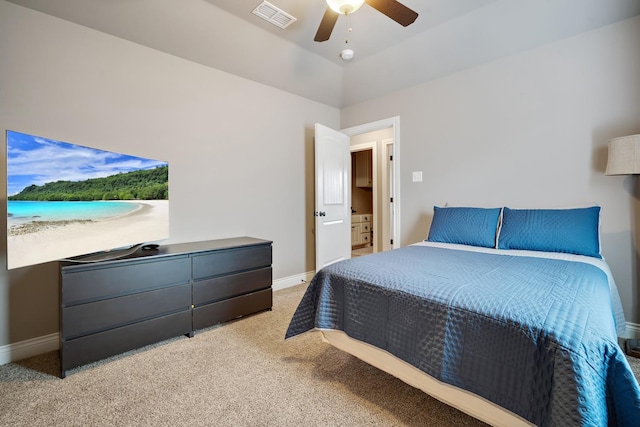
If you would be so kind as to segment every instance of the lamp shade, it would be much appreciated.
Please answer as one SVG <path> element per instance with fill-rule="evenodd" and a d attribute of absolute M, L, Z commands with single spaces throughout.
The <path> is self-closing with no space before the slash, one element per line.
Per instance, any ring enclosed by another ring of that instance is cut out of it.
<path fill-rule="evenodd" d="M 640 174 L 640 134 L 635 135 L 627 136 L 611 139 L 608 144 L 608 160 L 605 175 Z"/>
<path fill-rule="evenodd" d="M 342 14 L 349 14 L 354 12 L 360 8 L 364 3 L 365 0 L 327 0 L 327 3 L 330 8 L 336 12 Z"/>

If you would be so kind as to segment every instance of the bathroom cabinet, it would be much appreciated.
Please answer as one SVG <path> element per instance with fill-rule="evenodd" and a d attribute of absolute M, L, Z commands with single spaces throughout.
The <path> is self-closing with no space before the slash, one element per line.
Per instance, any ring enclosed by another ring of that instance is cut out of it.
<path fill-rule="evenodd" d="M 373 183 L 372 172 L 372 150 L 356 151 L 355 154 L 355 183 L 356 187 L 365 188 L 371 188 Z"/>
<path fill-rule="evenodd" d="M 371 245 L 372 229 L 372 214 L 360 214 L 358 215 L 352 215 L 352 219 L 351 228 L 352 232 L 351 239 L 352 248 L 365 245 Z"/>

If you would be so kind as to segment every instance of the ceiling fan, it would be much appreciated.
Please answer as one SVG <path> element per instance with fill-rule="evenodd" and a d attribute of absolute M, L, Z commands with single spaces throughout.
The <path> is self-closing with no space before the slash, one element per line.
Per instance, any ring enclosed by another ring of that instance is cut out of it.
<path fill-rule="evenodd" d="M 316 34 L 314 41 L 321 42 L 328 40 L 340 14 L 347 15 L 356 11 L 365 3 L 382 13 L 393 20 L 406 27 L 414 22 L 418 16 L 416 12 L 395 0 L 326 0 L 327 4 L 326 10 Z"/>

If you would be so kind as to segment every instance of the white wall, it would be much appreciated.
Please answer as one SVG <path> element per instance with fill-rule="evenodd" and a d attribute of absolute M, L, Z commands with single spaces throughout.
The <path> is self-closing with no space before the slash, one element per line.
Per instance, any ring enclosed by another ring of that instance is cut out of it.
<path fill-rule="evenodd" d="M 338 129 L 340 110 L 135 44 L 0 0 L 0 130 L 10 129 L 54 139 L 142 156 L 167 160 L 170 165 L 170 243 L 248 235 L 274 241 L 274 280 L 314 270 L 313 213 L 313 128 L 315 121 Z M 0 346 L 58 332 L 58 291 L 57 262 L 39 266 L 0 272 Z M 0 258 L 5 259 L 6 243 L 1 243 Z M 6 198 L 6 185 L 3 181 L 2 197 Z"/>
<path fill-rule="evenodd" d="M 639 191 L 634 189 L 635 177 L 604 176 L 608 138 L 640 133 L 640 18 L 635 18 L 499 60 L 342 110 L 341 125 L 345 128 L 385 117 L 400 116 L 402 149 L 401 186 L 402 243 L 407 244 L 426 238 L 435 205 L 449 202 L 473 205 L 522 207 L 553 207 L 593 201 L 602 205 L 602 235 L 603 253 L 611 267 L 619 287 L 628 321 L 640 323 L 640 295 L 637 277 L 637 245 L 632 237 L 631 218 L 640 218 Z M 424 181 L 420 183 L 411 182 L 411 171 L 423 171 Z"/>

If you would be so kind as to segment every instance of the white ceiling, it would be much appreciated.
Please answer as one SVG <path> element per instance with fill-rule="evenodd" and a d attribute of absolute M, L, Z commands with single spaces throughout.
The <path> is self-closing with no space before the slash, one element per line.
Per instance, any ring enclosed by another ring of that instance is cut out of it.
<path fill-rule="evenodd" d="M 271 3 L 297 18 L 291 26 L 282 30 L 250 13 L 263 0 L 7 0 L 14 3 L 165 52 L 253 80 L 335 107 L 344 107 L 506 56 L 635 16 L 640 15 L 640 0 L 401 0 L 404 4 L 420 14 L 416 22 L 404 28 L 366 4 L 350 17 L 353 31 L 348 35 L 349 45 L 355 52 L 354 60 L 345 63 L 339 58 L 347 33 L 347 19 L 341 15 L 329 41 L 320 43 L 312 41 L 326 7 L 325 0 L 270 0 Z"/>
<path fill-rule="evenodd" d="M 348 38 L 349 45 L 356 53 L 353 61 L 364 58 L 390 47 L 417 34 L 427 31 L 442 23 L 459 17 L 496 0 L 399 0 L 405 5 L 418 13 L 418 19 L 408 27 L 403 27 L 381 13 L 366 4 L 350 17 L 340 16 L 329 41 L 323 42 L 313 42 L 314 37 L 327 5 L 324 0 L 272 0 L 268 2 L 296 17 L 298 20 L 285 29 L 281 29 L 255 16 L 250 12 L 263 0 L 208 0 L 209 2 L 248 22 L 324 57 L 333 62 L 346 65 L 340 58 L 339 53 L 345 46 L 345 42 Z M 347 32 L 348 24 L 352 27 L 352 32 Z"/>

